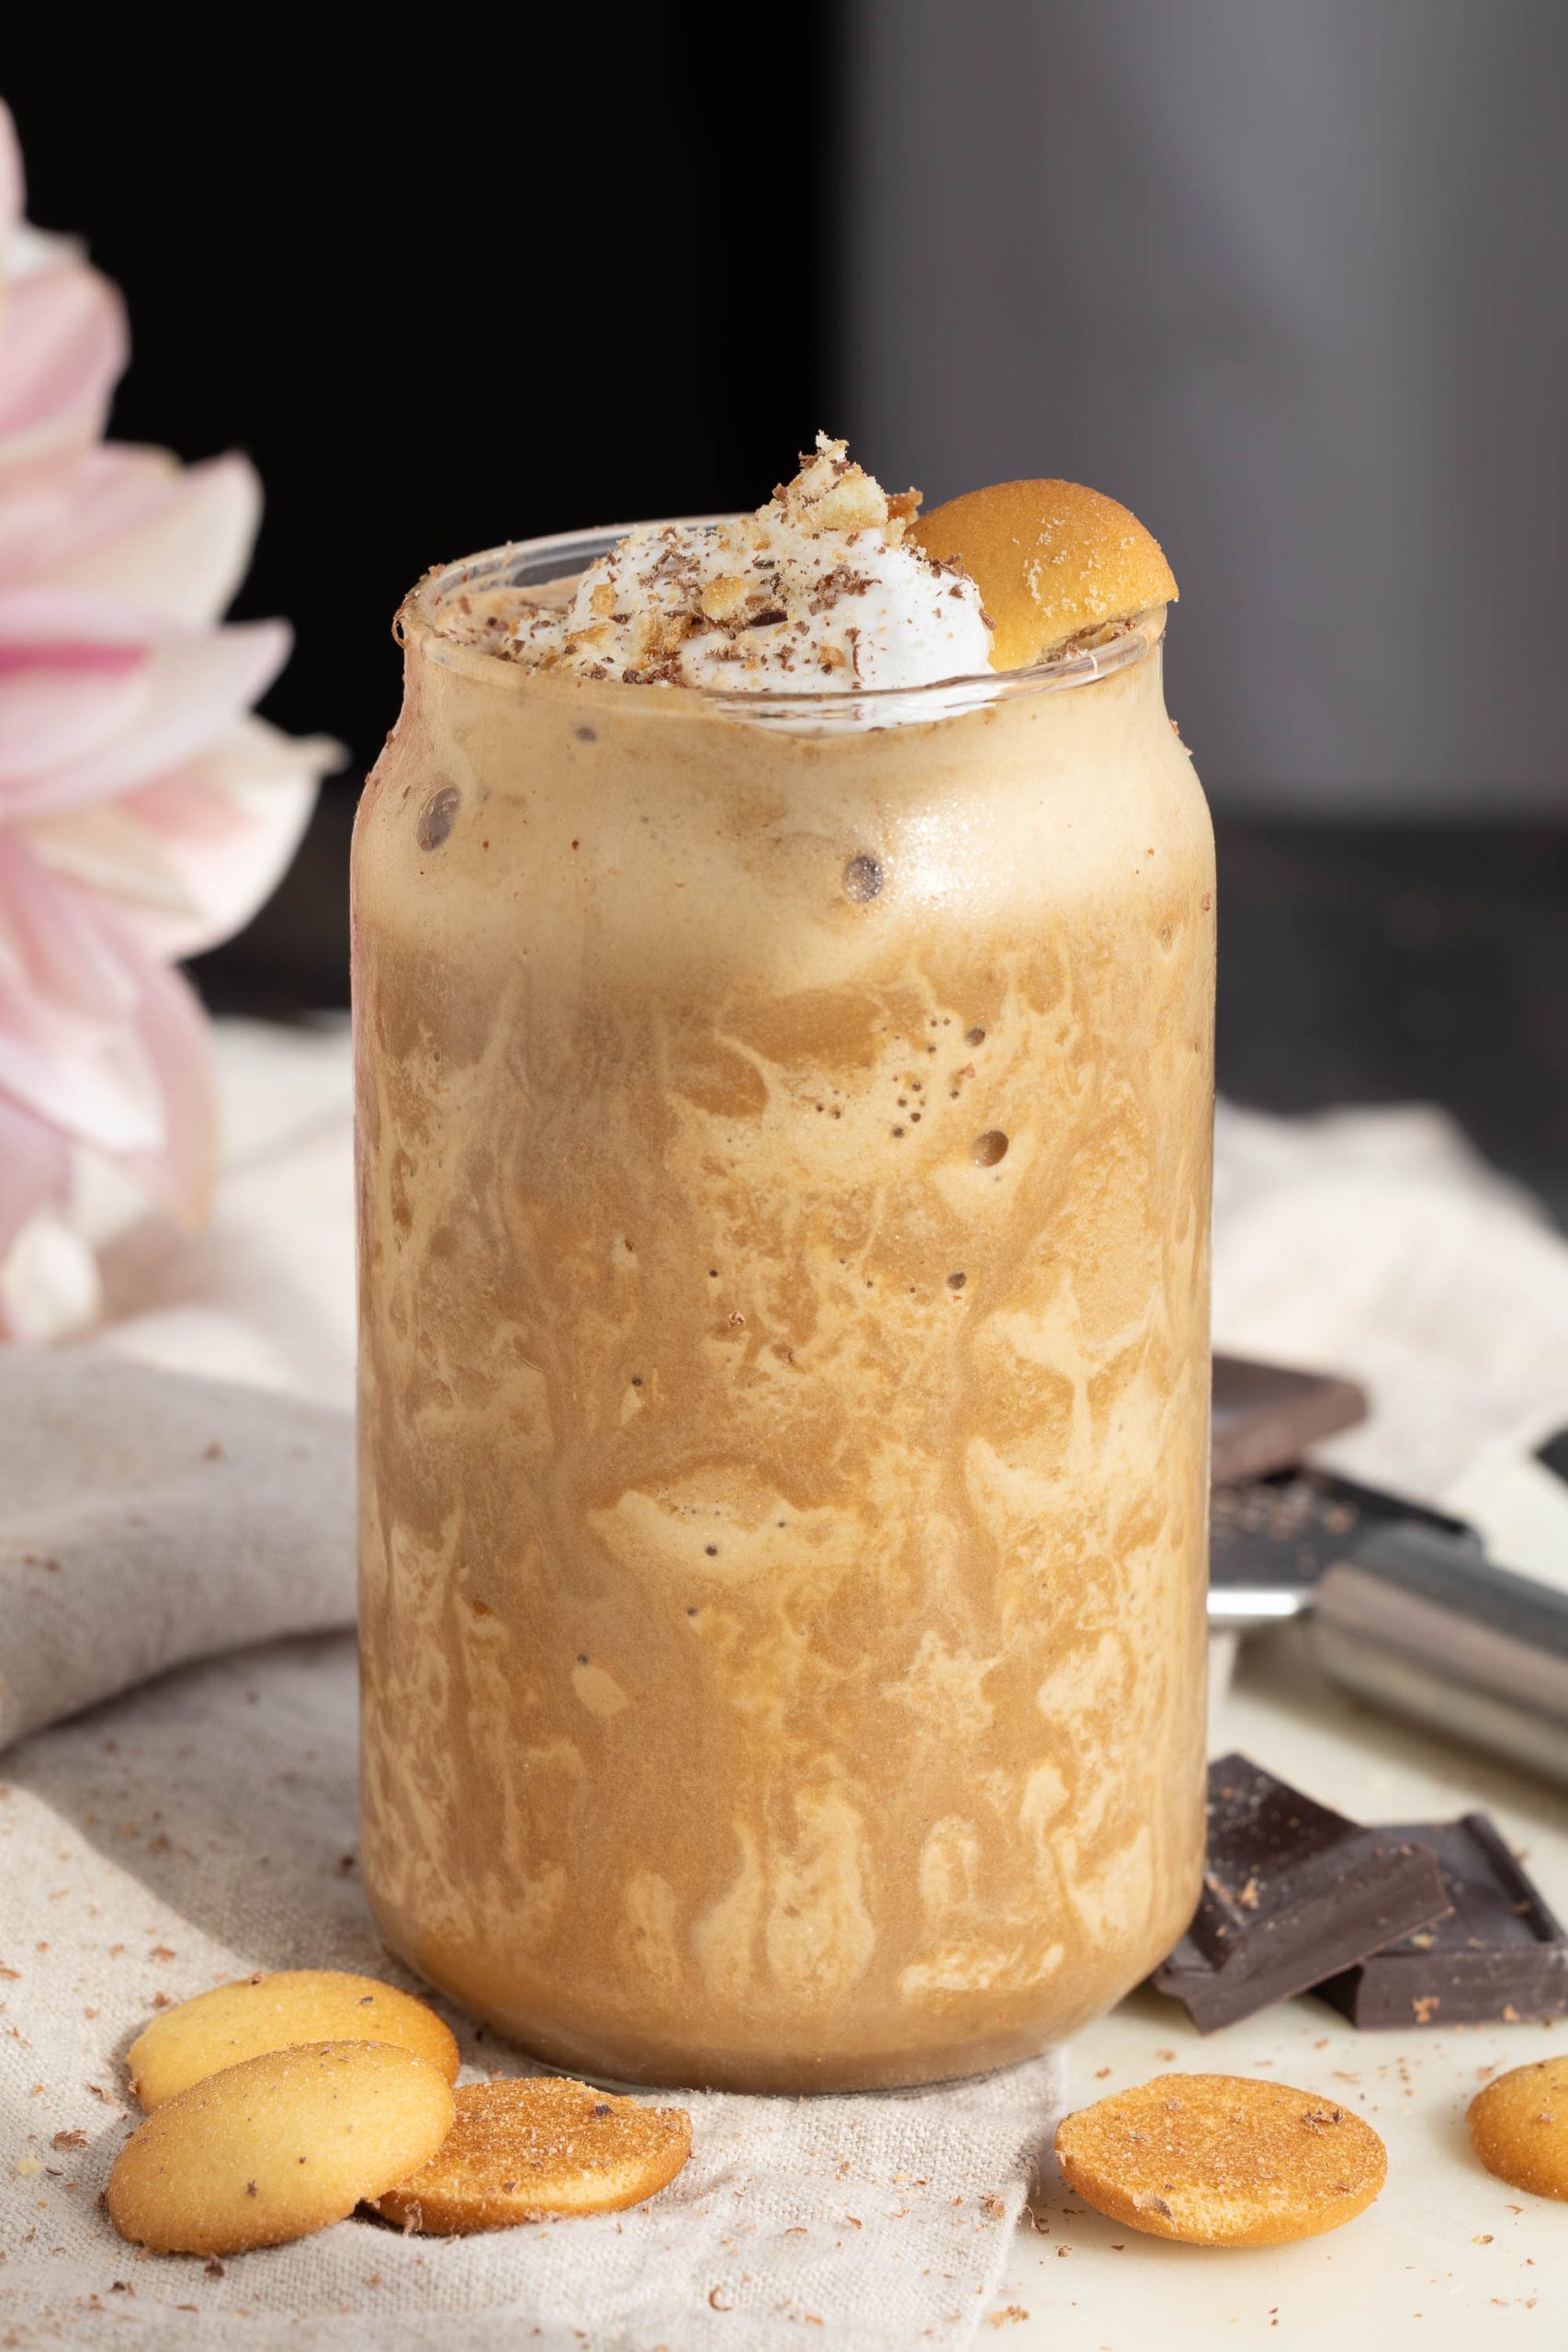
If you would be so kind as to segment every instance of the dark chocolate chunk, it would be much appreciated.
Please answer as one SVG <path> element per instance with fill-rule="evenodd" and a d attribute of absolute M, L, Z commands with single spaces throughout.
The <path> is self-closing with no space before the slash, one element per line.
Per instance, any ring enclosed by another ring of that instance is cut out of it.
<path fill-rule="evenodd" d="M 1401 1826 L 1378 1832 L 1389 1839 L 1418 1841 L 1434 1852 L 1450 1908 L 1445 1917 L 1385 1946 L 1314 1988 L 1361 2029 L 1542 2019 L 1568 2014 L 1568 1938 L 1540 1894 L 1519 1866 L 1486 1815 L 1472 1814 L 1450 1824 Z"/>
<path fill-rule="evenodd" d="M 1210 1764 L 1207 1860 L 1202 1895 L 1189 1931 L 1154 1974 L 1154 1985 L 1181 2001 L 1201 2033 L 1213 2030 L 1305 1990 L 1395 1939 L 1426 1927 L 1445 1911 L 1447 1899 L 1433 1854 L 1404 1832 L 1363 1828 L 1301 1793 L 1236 1754 Z"/>
<path fill-rule="evenodd" d="M 1220 1354 L 1213 1360 L 1213 1478 L 1220 1484 L 1255 1478 L 1298 1463 L 1310 1445 L 1366 1418 L 1366 1393 L 1349 1381 Z"/>

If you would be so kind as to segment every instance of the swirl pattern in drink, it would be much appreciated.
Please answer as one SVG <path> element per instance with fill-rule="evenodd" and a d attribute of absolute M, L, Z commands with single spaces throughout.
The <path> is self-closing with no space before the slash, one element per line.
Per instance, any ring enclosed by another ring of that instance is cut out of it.
<path fill-rule="evenodd" d="M 694 526 L 671 526 L 687 586 L 651 635 L 634 605 L 637 563 L 556 548 L 512 550 L 431 577 L 404 607 L 408 698 L 363 804 L 355 854 L 355 979 L 360 1135 L 365 1868 L 391 1946 L 468 2007 L 547 2059 L 604 2077 L 788 2090 L 931 2080 L 1025 2056 L 1102 2011 L 1164 1954 L 1192 1911 L 1202 1852 L 1208 1236 L 1213 945 L 1213 852 L 1204 804 L 1161 696 L 1164 559 L 1119 507 L 1113 551 L 1066 595 L 1049 537 L 1059 484 L 1006 486 L 1040 534 L 976 529 L 972 497 L 916 523 L 829 445 L 806 463 L 855 519 L 821 527 L 821 571 L 870 581 L 805 641 L 810 550 L 754 583 L 744 567 L 779 531 L 688 559 Z M 939 666 L 1015 627 L 1021 597 L 1070 623 L 1043 660 L 976 680 Z M 551 567 L 582 575 L 552 594 L 515 584 Z"/>

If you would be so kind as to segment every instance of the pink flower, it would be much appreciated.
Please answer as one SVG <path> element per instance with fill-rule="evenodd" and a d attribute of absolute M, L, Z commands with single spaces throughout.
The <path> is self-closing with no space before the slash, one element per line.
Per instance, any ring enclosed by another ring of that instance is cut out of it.
<path fill-rule="evenodd" d="M 259 483 L 238 456 L 185 469 L 164 452 L 101 442 L 111 391 L 128 354 L 119 295 L 64 241 L 40 235 L 23 220 L 21 166 L 9 114 L 0 105 L 0 1264 L 34 1216 L 68 1201 L 76 1147 L 131 1165 L 177 1214 L 193 1219 L 204 1210 L 215 1163 L 215 1099 L 207 1025 L 196 997 L 173 963 L 237 930 L 269 893 L 290 859 L 335 746 L 292 741 L 248 714 L 288 656 L 290 635 L 282 622 L 221 627 L 218 621 L 244 570 L 260 512 Z"/>

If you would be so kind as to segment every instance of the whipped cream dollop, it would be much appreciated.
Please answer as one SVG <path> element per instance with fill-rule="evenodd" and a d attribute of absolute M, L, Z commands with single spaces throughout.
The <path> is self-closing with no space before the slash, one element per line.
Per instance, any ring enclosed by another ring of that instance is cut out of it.
<path fill-rule="evenodd" d="M 636 527 L 582 574 L 566 613 L 538 611 L 519 619 L 509 651 L 525 662 L 628 684 L 809 694 L 921 686 L 987 670 L 992 637 L 977 587 L 957 564 L 936 561 L 905 537 L 919 499 L 914 491 L 891 497 L 848 456 L 846 443 L 820 435 L 795 478 L 752 514 L 710 526 L 673 524 Z"/>

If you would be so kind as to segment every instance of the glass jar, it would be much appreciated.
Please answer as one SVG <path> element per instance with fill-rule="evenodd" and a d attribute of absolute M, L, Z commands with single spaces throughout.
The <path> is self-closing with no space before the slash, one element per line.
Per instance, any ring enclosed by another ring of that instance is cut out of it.
<path fill-rule="evenodd" d="M 429 577 L 402 607 L 406 700 L 361 803 L 354 853 L 360 1238 L 364 1871 L 391 1949 L 475 2015 L 547 2061 L 599 2078 L 780 2091 L 911 2083 L 973 2072 L 1037 2052 L 1110 2007 L 1174 1943 L 1197 1901 L 1202 1849 L 1214 863 L 1203 796 L 1162 703 L 1160 612 L 1099 649 L 1046 666 L 905 693 L 762 697 L 541 675 L 440 630 L 456 598 L 579 571 L 615 534 L 511 548 Z"/>

